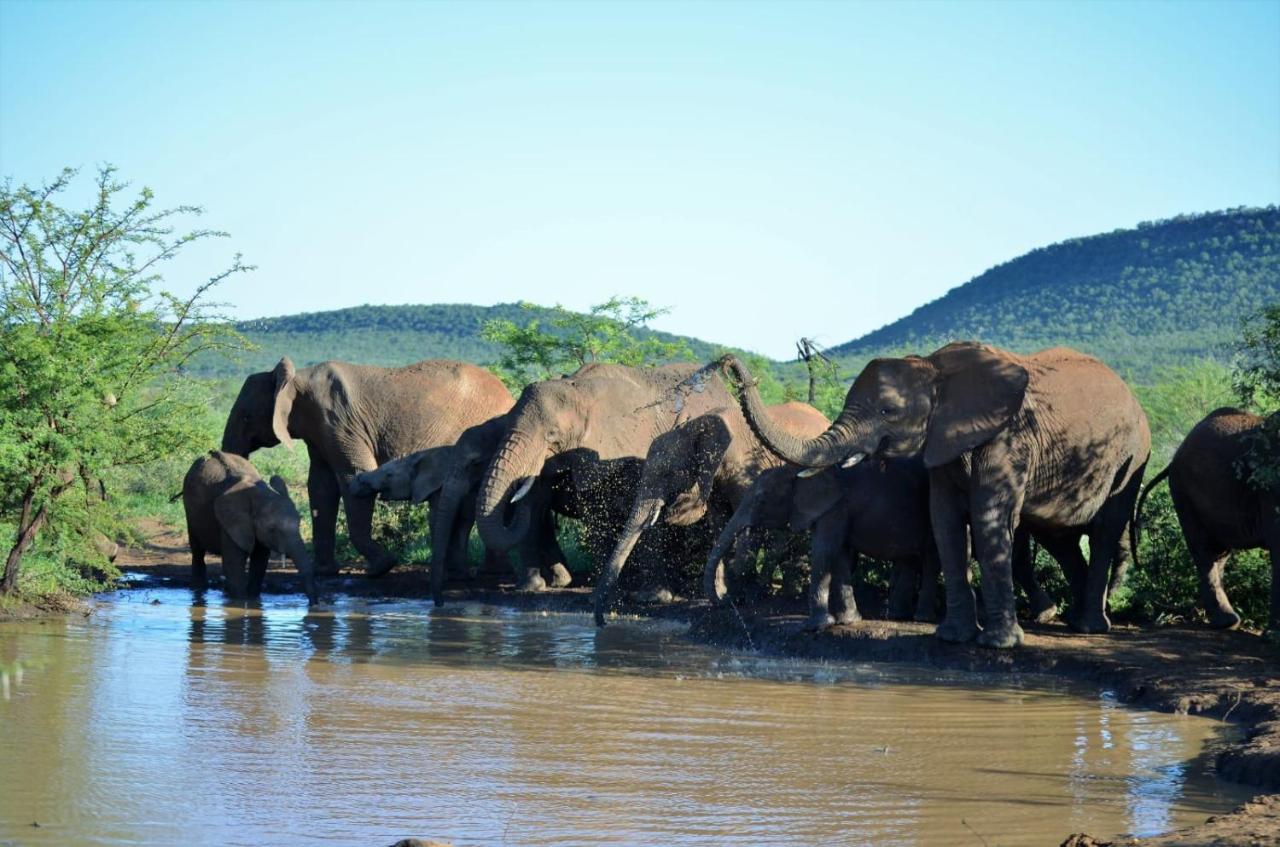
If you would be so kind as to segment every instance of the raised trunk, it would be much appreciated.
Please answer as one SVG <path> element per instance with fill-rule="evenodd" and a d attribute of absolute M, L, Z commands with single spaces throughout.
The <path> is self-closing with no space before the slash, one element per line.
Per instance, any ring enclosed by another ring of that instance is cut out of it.
<path fill-rule="evenodd" d="M 654 523 L 663 506 L 663 500 L 656 498 L 648 498 L 637 502 L 619 536 L 613 551 L 600 577 L 594 592 L 595 621 L 598 626 L 604 626 L 604 614 L 610 596 L 618 580 L 621 571 L 644 530 Z"/>
<path fill-rule="evenodd" d="M 843 411 L 826 431 L 810 440 L 793 435 L 774 421 L 761 399 L 754 379 L 744 365 L 735 357 L 729 356 L 723 361 L 741 387 L 740 401 L 745 417 L 753 431 L 769 450 L 788 462 L 806 467 L 828 467 L 848 457 L 850 443 L 855 421 L 847 409 Z"/>
<path fill-rule="evenodd" d="M 509 527 L 504 520 L 504 513 L 510 497 L 520 482 L 536 476 L 541 472 L 545 449 L 526 436 L 512 430 L 504 439 L 487 470 L 478 499 L 476 526 L 486 546 L 498 552 L 507 552 L 525 538 L 531 526 L 532 518 L 527 500 L 516 504 L 513 522 Z"/>
<path fill-rule="evenodd" d="M 752 518 L 752 510 L 743 505 L 733 515 L 721 532 L 708 556 L 704 569 L 703 580 L 705 594 L 714 602 L 719 603 L 723 602 L 728 593 L 724 569 L 724 558 L 732 547 L 738 535 L 750 525 Z"/>
<path fill-rule="evenodd" d="M 431 585 L 434 606 L 440 607 L 443 603 L 443 587 L 448 568 L 454 526 L 463 499 L 471 488 L 465 481 L 450 477 L 441 490 L 437 503 L 432 532 Z"/>

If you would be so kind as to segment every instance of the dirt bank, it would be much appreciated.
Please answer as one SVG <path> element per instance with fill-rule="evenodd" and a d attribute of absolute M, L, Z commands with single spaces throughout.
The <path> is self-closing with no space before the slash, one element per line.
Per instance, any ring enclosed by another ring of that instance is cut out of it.
<path fill-rule="evenodd" d="M 1213 816 L 1201 825 L 1150 838 L 1109 841 L 1095 839 L 1085 834 L 1075 834 L 1063 841 L 1061 847 L 1127 847 L 1134 844 L 1149 847 L 1269 847 L 1276 844 L 1280 833 L 1280 795 L 1268 795 L 1259 797 L 1225 815 Z"/>

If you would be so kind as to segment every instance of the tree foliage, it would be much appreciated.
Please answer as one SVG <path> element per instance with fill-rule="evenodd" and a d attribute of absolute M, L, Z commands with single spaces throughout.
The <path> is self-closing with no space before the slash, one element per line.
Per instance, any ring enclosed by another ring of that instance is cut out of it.
<path fill-rule="evenodd" d="M 89 556 L 95 534 L 104 524 L 105 478 L 119 468 L 142 464 L 196 447 L 204 431 L 194 425 L 208 399 L 203 387 L 180 375 L 181 366 L 197 353 L 236 346 L 239 337 L 225 324 L 213 321 L 205 297 L 210 288 L 228 276 L 248 269 L 238 257 L 184 299 L 159 288 L 161 267 L 191 244 L 227 235 L 211 229 L 178 230 L 178 222 L 202 213 L 194 205 L 157 209 L 147 188 L 130 197 L 110 166 L 97 173 L 92 200 L 85 209 L 64 208 L 58 202 L 77 174 L 69 169 L 44 185 L 15 187 L 7 180 L 0 190 L 0 506 L 0 522 L 12 532 L 0 592 L 15 590 L 22 558 L 44 531 L 49 536 L 46 551 L 56 551 L 69 562 Z"/>
<path fill-rule="evenodd" d="M 656 308 L 640 298 L 615 296 L 583 313 L 572 312 L 557 305 L 549 317 L 532 319 L 523 324 L 501 318 L 488 321 L 482 329 L 482 337 L 501 346 L 502 351 L 493 369 L 513 388 L 574 371 L 590 362 L 612 362 L 632 366 L 648 365 L 692 358 L 692 352 L 683 340 L 667 341 L 652 337 L 640 337 L 635 331 L 669 310 Z"/>

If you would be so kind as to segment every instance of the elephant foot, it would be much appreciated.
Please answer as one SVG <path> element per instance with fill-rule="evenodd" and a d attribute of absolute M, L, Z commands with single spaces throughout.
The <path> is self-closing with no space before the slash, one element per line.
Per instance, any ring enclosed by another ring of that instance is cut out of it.
<path fill-rule="evenodd" d="M 803 629 L 807 631 L 819 631 L 827 628 L 835 624 L 836 620 L 833 616 L 826 612 L 816 612 L 810 614 L 806 619 L 803 625 Z"/>
<path fill-rule="evenodd" d="M 1023 630 L 1017 623 L 1013 622 L 1004 626 L 996 627 L 988 627 L 978 634 L 977 641 L 981 646 L 998 649 L 1007 649 L 1021 645 L 1024 638 Z"/>
<path fill-rule="evenodd" d="M 330 561 L 326 562 L 316 561 L 314 568 L 314 572 L 317 577 L 335 577 L 339 575 L 340 571 L 340 565 L 335 561 Z"/>
<path fill-rule="evenodd" d="M 935 635 L 941 640 L 952 643 L 963 643 L 971 641 L 978 635 L 979 631 L 975 622 L 971 620 L 959 622 L 947 617 L 935 630 Z"/>
<path fill-rule="evenodd" d="M 556 588 L 564 588 L 569 587 L 572 583 L 572 576 L 564 564 L 558 562 L 550 567 L 552 576 L 551 587 Z"/>
<path fill-rule="evenodd" d="M 657 604 L 668 604 L 674 601 L 674 595 L 670 590 L 664 587 L 656 587 L 633 593 L 632 598 L 635 602 Z"/>
<path fill-rule="evenodd" d="M 1057 605 L 1050 602 L 1046 605 L 1032 608 L 1032 619 L 1037 623 L 1042 624 L 1049 623 L 1057 617 L 1058 611 Z"/>
<path fill-rule="evenodd" d="M 522 581 L 518 583 L 515 590 L 519 591 L 534 592 L 540 592 L 546 590 L 547 585 L 541 574 L 534 570 L 529 570 Z"/>
<path fill-rule="evenodd" d="M 1236 629 L 1240 624 L 1241 620 L 1238 614 L 1230 610 L 1219 610 L 1209 614 L 1209 622 L 1212 627 L 1220 629 Z"/>
<path fill-rule="evenodd" d="M 369 562 L 366 567 L 366 577 L 375 579 L 386 575 L 396 566 L 397 562 L 394 558 L 388 557 Z"/>
<path fill-rule="evenodd" d="M 861 615 L 855 610 L 846 610 L 832 616 L 836 625 L 849 625 L 858 623 L 862 621 Z"/>
<path fill-rule="evenodd" d="M 1110 623 L 1105 614 L 1090 614 L 1086 613 L 1073 621 L 1071 625 L 1074 630 L 1082 634 L 1102 634 L 1110 631 Z"/>

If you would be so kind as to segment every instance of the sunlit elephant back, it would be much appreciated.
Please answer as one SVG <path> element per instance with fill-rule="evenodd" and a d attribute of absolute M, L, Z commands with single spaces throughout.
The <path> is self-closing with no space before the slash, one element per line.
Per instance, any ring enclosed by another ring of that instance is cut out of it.
<path fill-rule="evenodd" d="M 298 370 L 286 356 L 273 370 L 248 376 L 229 414 L 222 442 L 223 450 L 247 457 L 254 450 L 300 440 L 306 444 L 310 461 L 308 481 L 317 569 L 323 573 L 337 570 L 334 552 L 338 500 L 344 502 L 352 544 L 367 559 L 370 575 L 383 574 L 396 563 L 387 551 L 371 538 L 373 498 L 352 496 L 347 486 L 354 475 L 416 451 L 454 443 L 464 430 L 510 410 L 514 400 L 501 381 L 483 368 L 451 360 L 427 360 L 396 369 L 329 361 Z"/>

